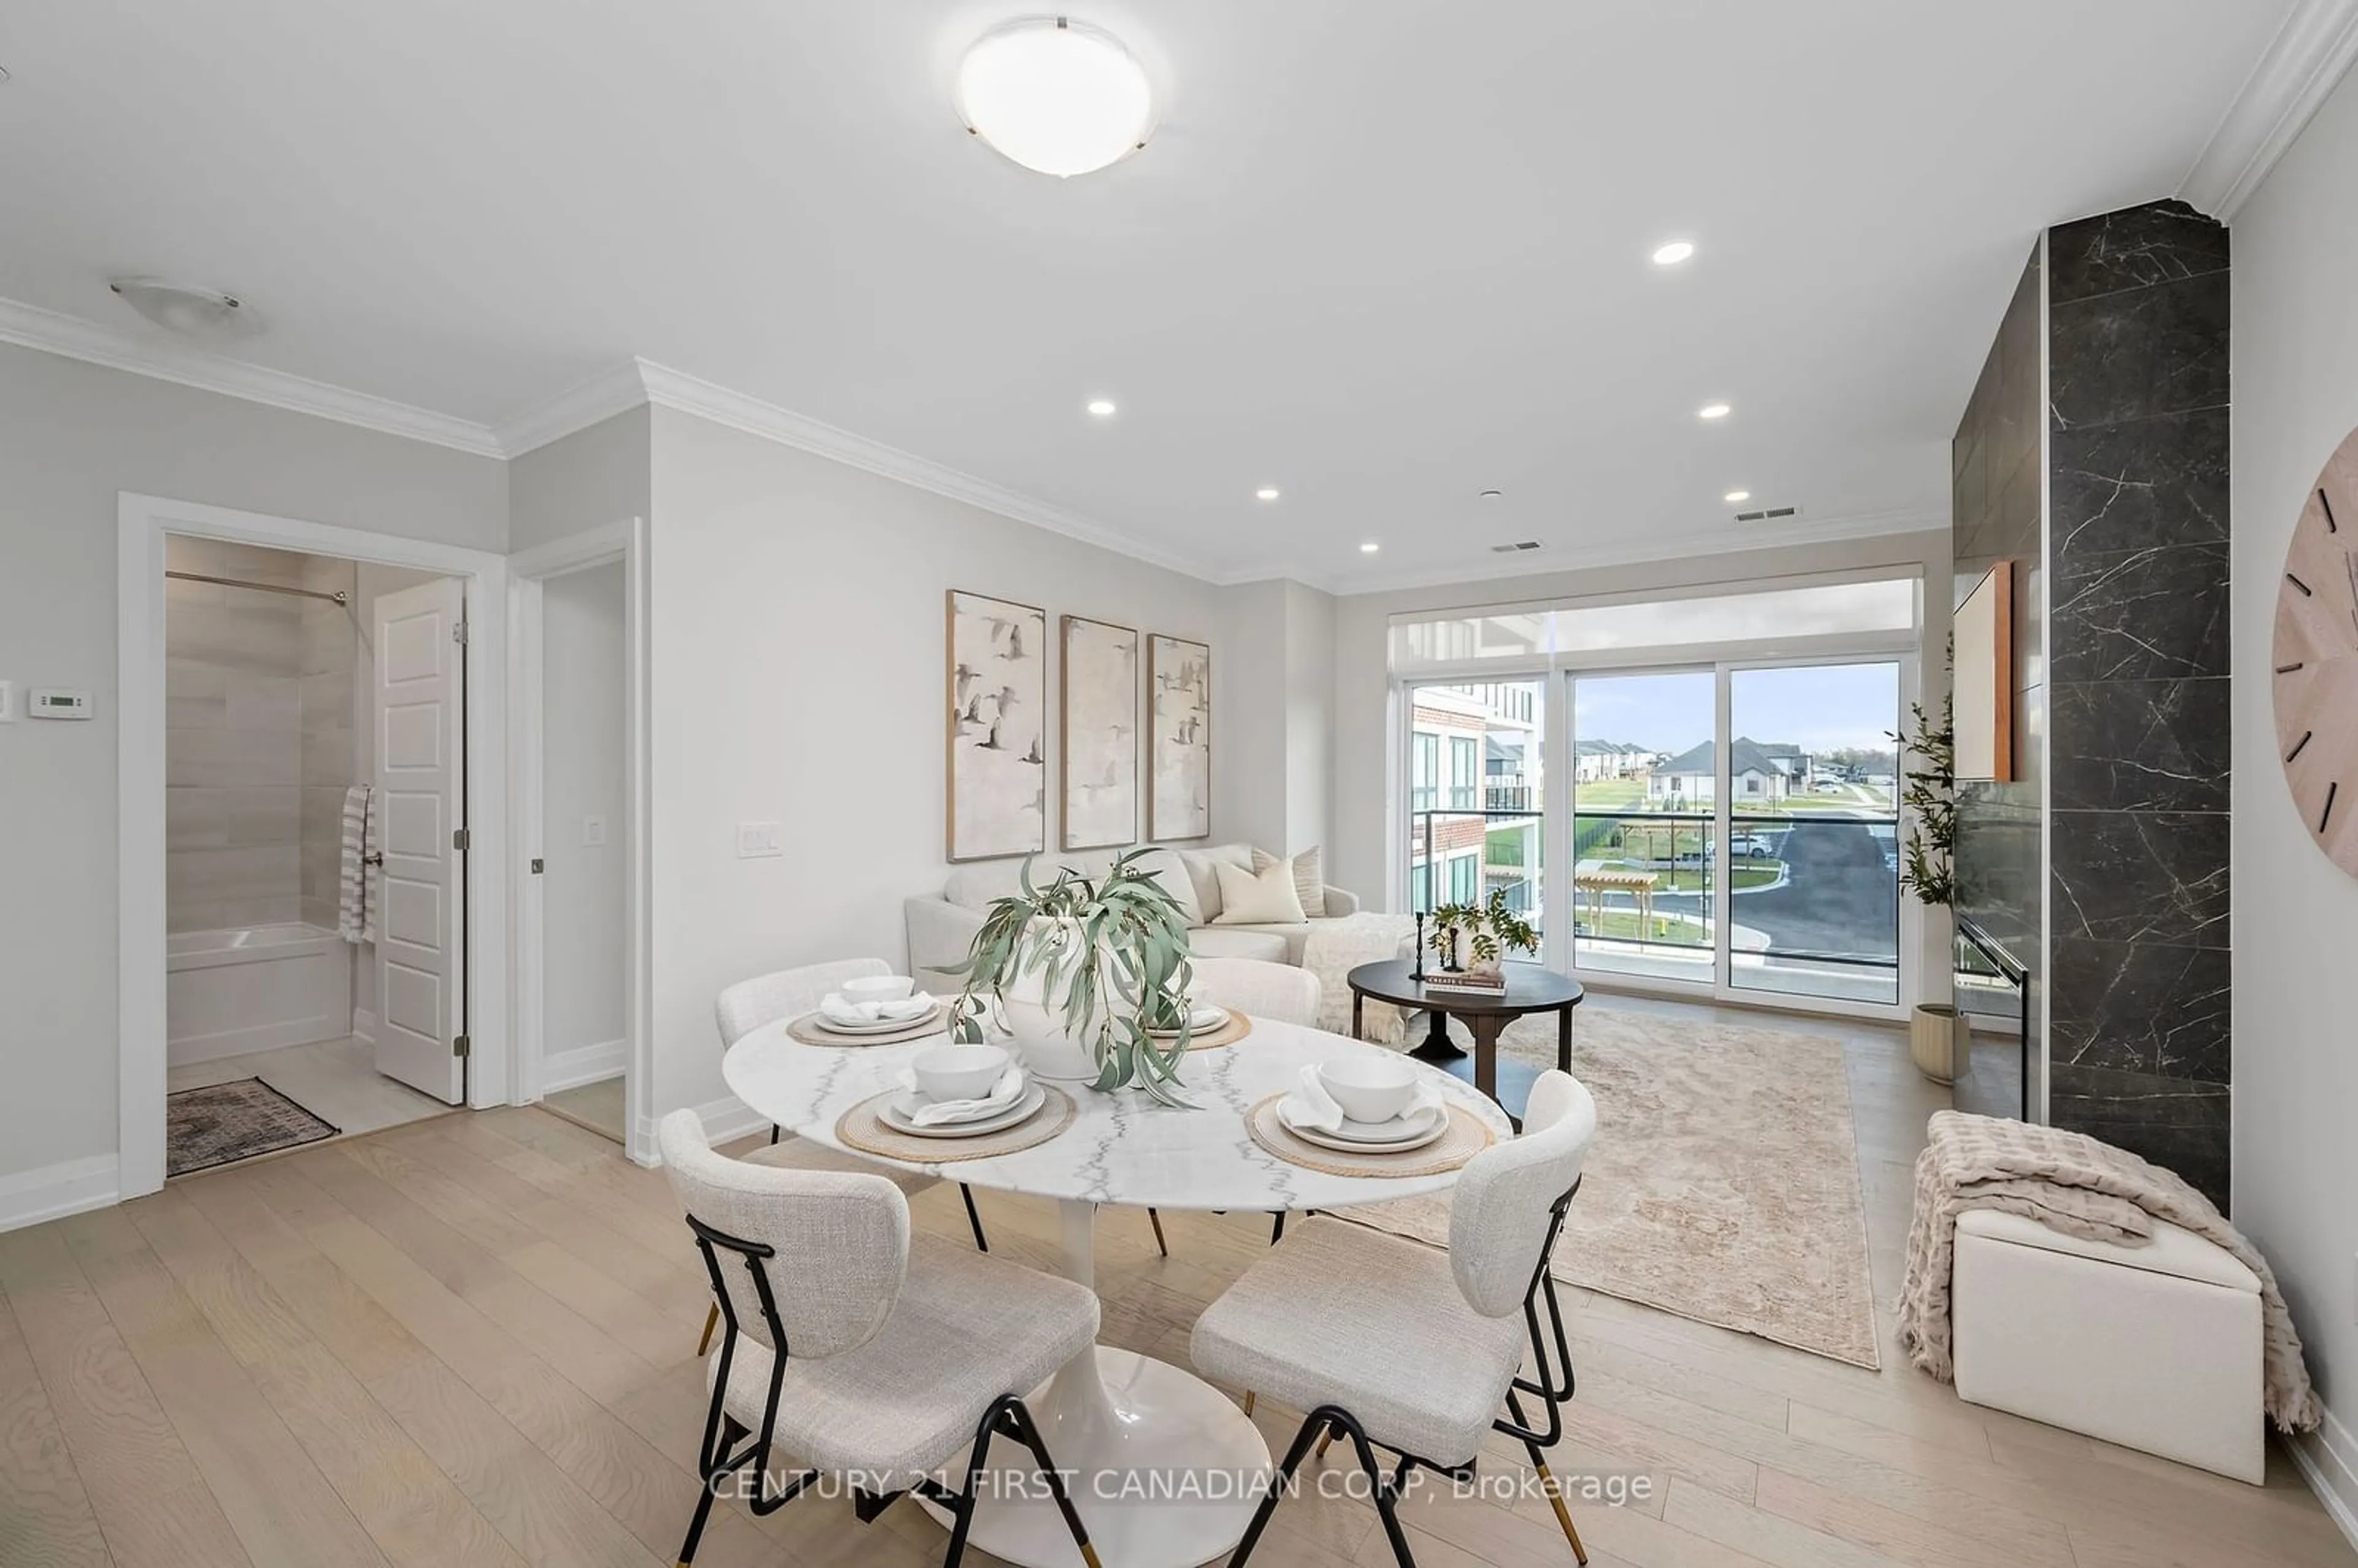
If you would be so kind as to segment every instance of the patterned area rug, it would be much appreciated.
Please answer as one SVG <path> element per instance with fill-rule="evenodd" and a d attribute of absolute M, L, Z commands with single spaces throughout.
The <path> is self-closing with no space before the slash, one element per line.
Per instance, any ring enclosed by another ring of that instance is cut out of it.
<path fill-rule="evenodd" d="M 256 1077 L 175 1092 L 168 1096 L 168 1175 L 175 1176 L 332 1137 L 341 1130 Z"/>
<path fill-rule="evenodd" d="M 1551 1267 L 1558 1280 L 1865 1368 L 1879 1368 L 1863 1204 L 1844 1049 L 1832 1039 L 1773 1030 L 1714 1024 L 1587 1006 L 1575 1012 L 1573 1070 L 1595 1098 L 1600 1123 Z M 1449 1210 L 1444 1195 L 1350 1211 L 1348 1217 L 1421 1240 L 1445 1243 Z M 1550 1015 L 1510 1025 L 1501 1046 L 1506 1055 L 1552 1067 L 1555 1020 Z"/>

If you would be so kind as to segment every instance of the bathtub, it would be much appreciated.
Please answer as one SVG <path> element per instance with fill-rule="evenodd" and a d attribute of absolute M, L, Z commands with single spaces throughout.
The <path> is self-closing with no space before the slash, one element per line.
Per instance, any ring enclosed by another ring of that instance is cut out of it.
<path fill-rule="evenodd" d="M 235 929 L 172 933 L 167 940 L 168 1065 L 176 1065 L 345 1036 L 352 1032 L 352 947 L 331 931 L 301 923 L 281 923 Z"/>

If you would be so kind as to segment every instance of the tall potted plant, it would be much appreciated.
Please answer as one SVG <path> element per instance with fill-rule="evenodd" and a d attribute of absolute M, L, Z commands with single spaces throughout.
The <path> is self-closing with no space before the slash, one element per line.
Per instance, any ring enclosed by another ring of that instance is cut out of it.
<path fill-rule="evenodd" d="M 1189 1046 L 1186 994 L 1192 980 L 1186 918 L 1173 896 L 1140 865 L 1144 849 L 1121 855 L 1101 880 L 1065 869 L 1044 887 L 1035 884 L 1027 858 L 1019 892 L 994 901 L 957 974 L 965 977 L 953 1033 L 959 1041 L 980 1042 L 989 1002 L 995 1002 L 1027 1070 L 1044 1079 L 1091 1083 L 1103 1091 L 1135 1083 L 1160 1100 L 1179 1105 L 1178 1069 Z M 1158 1040 L 1149 1030 L 1159 1026 L 1177 1030 L 1175 1037 Z"/>
<path fill-rule="evenodd" d="M 1953 854 L 1957 822 L 1953 699 L 1944 697 L 1937 725 L 1920 703 L 1911 704 L 1911 728 L 1889 736 L 1900 749 L 1903 763 L 1902 800 L 1912 818 L 1904 852 L 1898 884 L 1929 910 L 1952 909 L 1956 892 Z M 1911 1060 L 1931 1080 L 1947 1085 L 1965 1070 L 1969 1061 L 1970 1032 L 1968 1020 L 1953 1002 L 1926 1001 L 1914 1007 L 1910 1033 Z"/>

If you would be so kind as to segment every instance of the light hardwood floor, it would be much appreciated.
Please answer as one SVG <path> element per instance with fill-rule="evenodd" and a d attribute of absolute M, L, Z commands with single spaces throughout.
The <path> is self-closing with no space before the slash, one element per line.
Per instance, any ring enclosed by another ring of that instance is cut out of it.
<path fill-rule="evenodd" d="M 543 1103 L 560 1117 L 619 1143 L 623 1142 L 626 1116 L 623 1078 L 616 1076 L 546 1095 Z"/>
<path fill-rule="evenodd" d="M 693 1352 L 706 1287 L 660 1173 L 631 1167 L 605 1140 L 535 1109 L 445 1117 L 188 1179 L 124 1206 L 0 1236 L 0 1564 L 489 1564 L 644 1568 L 671 1562 L 690 1508 L 704 1386 Z M 1873 1374 L 1587 1292 L 1568 1294 L 1578 1386 L 1558 1474 L 1645 1478 L 1643 1500 L 1575 1509 L 1599 1568 L 1866 1568 L 1896 1562 L 1938 1568 L 2135 1568 L 2358 1562 L 2280 1455 L 2265 1487 L 2248 1487 L 1968 1405 L 1898 1363 Z M 1107 1340 L 1184 1363 L 1192 1318 L 1267 1243 L 1264 1219 L 1164 1214 L 1173 1256 L 1158 1259 L 1143 1216 L 1116 1210 L 1100 1217 L 1098 1252 Z M 1936 1092 L 1914 1076 L 1893 1033 L 1795 1023 L 1847 1043 L 1877 1282 L 1887 1336 L 1908 1215 L 1907 1172 Z M 844 1502 L 805 1499 L 760 1522 L 733 1507 L 718 1514 L 698 1563 L 914 1567 L 939 1561 L 943 1532 L 906 1504 L 863 1530 Z M 1543 1504 L 1421 1496 L 1408 1506 L 1414 1547 L 1429 1568 L 1566 1568 L 1572 1560 Z M 1306 1496 L 1282 1508 L 1254 1562 L 1299 1568 L 1379 1568 L 1391 1559 L 1368 1505 Z M 995 1250 L 1047 1267 L 1055 1257 L 1055 1217 L 1045 1206 L 982 1194 Z M 917 1199 L 919 1224 L 956 1239 L 966 1234 L 954 1187 Z M 1281 1444 L 1297 1418 L 1263 1402 L 1255 1419 Z M 1501 1440 L 1485 1466 L 1515 1475 L 1520 1456 Z"/>

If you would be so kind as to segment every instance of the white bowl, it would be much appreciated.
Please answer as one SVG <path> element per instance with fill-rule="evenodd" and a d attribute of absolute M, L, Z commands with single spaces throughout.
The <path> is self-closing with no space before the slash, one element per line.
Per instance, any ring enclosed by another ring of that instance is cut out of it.
<path fill-rule="evenodd" d="M 914 988 L 914 978 L 903 976 L 885 976 L 848 979 L 838 988 L 846 1000 L 855 1004 L 887 1002 L 903 1000 L 912 995 Z"/>
<path fill-rule="evenodd" d="M 988 1097 L 1005 1072 L 1011 1059 L 1005 1048 L 992 1045 L 956 1044 L 932 1048 L 918 1054 L 911 1065 L 919 1092 L 935 1103 Z"/>
<path fill-rule="evenodd" d="M 1350 1120 L 1364 1123 L 1383 1123 L 1396 1119 L 1414 1098 L 1417 1077 L 1416 1069 L 1393 1056 L 1361 1053 L 1319 1065 L 1319 1080 Z"/>

